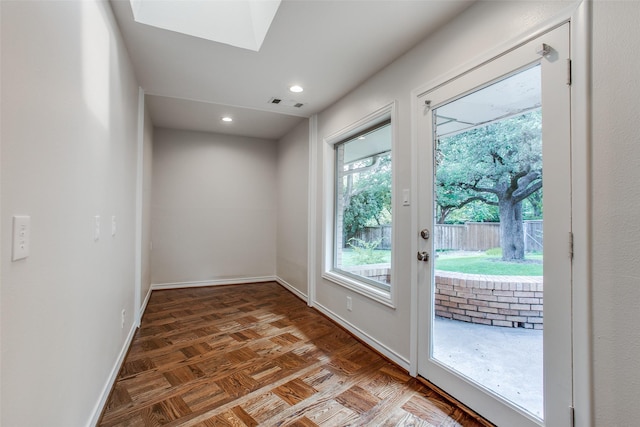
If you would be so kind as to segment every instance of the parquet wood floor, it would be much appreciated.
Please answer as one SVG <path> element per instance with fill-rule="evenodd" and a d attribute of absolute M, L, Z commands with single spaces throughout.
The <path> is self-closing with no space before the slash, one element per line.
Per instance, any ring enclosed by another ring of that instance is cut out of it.
<path fill-rule="evenodd" d="M 360 342 L 275 282 L 257 284 L 153 291 L 141 324 L 117 378 L 100 421 L 100 426 L 425 426 L 451 427 L 456 426 L 483 427 L 487 424 L 471 416 Z"/>

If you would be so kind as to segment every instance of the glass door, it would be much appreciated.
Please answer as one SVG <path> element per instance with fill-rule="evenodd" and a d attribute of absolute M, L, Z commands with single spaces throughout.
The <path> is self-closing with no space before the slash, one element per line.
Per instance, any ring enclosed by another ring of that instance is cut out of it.
<path fill-rule="evenodd" d="M 498 425 L 570 425 L 571 385 L 571 257 L 569 249 L 571 227 L 569 86 L 567 86 L 568 28 L 567 24 L 419 97 L 424 113 L 420 129 L 420 222 L 432 230 L 430 239 L 419 238 L 420 344 L 419 373 Z"/>

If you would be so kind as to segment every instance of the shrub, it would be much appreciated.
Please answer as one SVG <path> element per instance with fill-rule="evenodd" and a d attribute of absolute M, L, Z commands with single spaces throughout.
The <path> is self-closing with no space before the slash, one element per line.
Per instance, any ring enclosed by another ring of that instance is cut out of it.
<path fill-rule="evenodd" d="M 355 238 L 348 239 L 348 245 L 354 250 L 353 263 L 355 265 L 361 265 L 376 264 L 385 262 L 385 253 L 380 251 L 376 251 L 376 248 L 381 244 L 381 239 L 375 240 L 377 241 L 368 242 Z"/>
<path fill-rule="evenodd" d="M 485 251 L 485 254 L 488 256 L 497 256 L 501 257 L 502 255 L 502 249 L 499 247 L 495 248 L 492 248 Z"/>

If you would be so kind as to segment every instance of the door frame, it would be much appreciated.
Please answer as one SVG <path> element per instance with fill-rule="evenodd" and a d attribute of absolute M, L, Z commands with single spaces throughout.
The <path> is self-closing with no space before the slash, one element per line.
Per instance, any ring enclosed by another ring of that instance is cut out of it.
<path fill-rule="evenodd" d="M 593 335 L 591 301 L 592 290 L 590 217 L 591 195 L 590 162 L 591 132 L 589 124 L 590 108 L 590 34 L 592 11 L 591 3 L 586 0 L 579 0 L 554 18 L 518 37 L 493 48 L 447 73 L 416 88 L 411 91 L 412 121 L 411 128 L 412 179 L 411 200 L 418 200 L 419 175 L 418 170 L 418 133 L 419 121 L 422 117 L 422 108 L 417 100 L 423 93 L 444 84 L 457 77 L 480 67 L 495 58 L 565 23 L 570 21 L 570 49 L 572 58 L 571 109 L 571 182 L 572 188 L 571 203 L 573 207 L 572 221 L 573 239 L 573 284 L 572 297 L 573 320 L 572 329 L 573 351 L 572 357 L 573 371 L 573 407 L 571 411 L 576 425 L 589 427 L 594 425 L 593 406 Z M 419 332 L 418 305 L 418 262 L 411 262 L 411 308 L 410 375 L 418 376 L 418 336 Z M 411 226 L 416 234 L 419 227 L 419 213 L 417 203 L 412 203 Z M 418 238 L 411 239 L 411 254 L 418 253 Z"/>
<path fill-rule="evenodd" d="M 419 213 L 422 226 L 431 228 L 434 223 L 433 212 L 434 175 L 428 165 L 432 165 L 435 146 L 433 112 L 441 107 L 517 75 L 536 66 L 540 66 L 543 126 L 542 130 L 543 174 L 547 186 L 544 191 L 545 216 L 544 227 L 545 290 L 544 369 L 544 422 L 483 384 L 479 384 L 431 355 L 434 329 L 430 319 L 434 319 L 433 263 L 423 265 L 419 272 L 419 328 L 422 328 L 419 339 L 418 372 L 482 413 L 494 414 L 492 421 L 502 425 L 536 426 L 551 425 L 570 427 L 570 408 L 573 403 L 571 369 L 572 348 L 571 309 L 572 265 L 569 248 L 571 227 L 570 132 L 570 88 L 567 84 L 567 72 L 566 59 L 570 58 L 569 41 L 570 23 L 564 24 L 496 58 L 482 66 L 420 96 L 423 103 L 427 103 L 422 122 L 418 157 L 423 166 L 419 172 Z M 546 56 L 537 51 L 542 43 L 548 43 L 552 51 Z M 433 240 L 421 244 L 419 250 L 433 251 Z"/>

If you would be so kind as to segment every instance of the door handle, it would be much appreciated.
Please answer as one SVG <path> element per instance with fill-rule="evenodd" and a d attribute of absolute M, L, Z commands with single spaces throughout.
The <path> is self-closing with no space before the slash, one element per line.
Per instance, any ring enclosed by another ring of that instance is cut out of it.
<path fill-rule="evenodd" d="M 417 258 L 419 261 L 423 261 L 425 262 L 429 261 L 429 254 L 425 251 L 419 251 L 417 254 Z"/>

